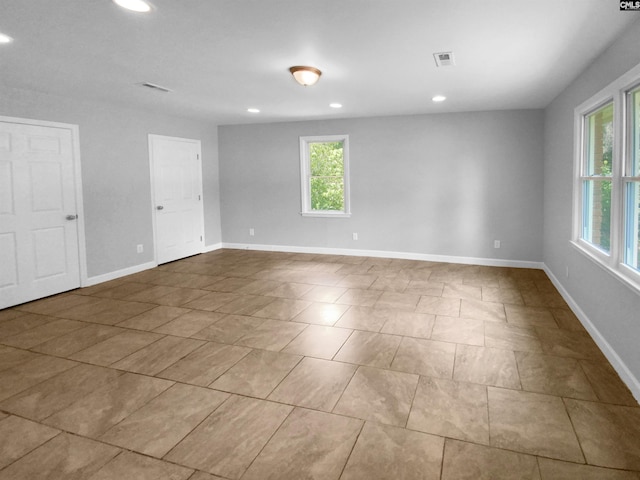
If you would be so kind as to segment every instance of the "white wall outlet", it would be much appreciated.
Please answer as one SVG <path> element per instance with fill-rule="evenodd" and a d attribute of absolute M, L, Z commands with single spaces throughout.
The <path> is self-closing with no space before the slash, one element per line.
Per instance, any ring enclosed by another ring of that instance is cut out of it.
<path fill-rule="evenodd" d="M 494 249 L 495 247 L 497 249 L 501 247 L 501 241 L 499 240 L 494 240 Z"/>
<path fill-rule="evenodd" d="M 249 230 L 249 234 L 250 236 L 254 236 L 255 235 L 255 231 L 254 228 L 250 228 Z"/>
<path fill-rule="evenodd" d="M 358 240 L 358 233 L 355 233 L 355 231 L 352 235 L 353 240 Z"/>
<path fill-rule="evenodd" d="M 143 244 L 138 244 L 137 247 L 137 253 L 143 253 L 144 249 Z"/>

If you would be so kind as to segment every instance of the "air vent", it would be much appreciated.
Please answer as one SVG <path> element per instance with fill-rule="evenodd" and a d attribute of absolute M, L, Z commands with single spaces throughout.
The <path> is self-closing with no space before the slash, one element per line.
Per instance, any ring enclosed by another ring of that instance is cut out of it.
<path fill-rule="evenodd" d="M 433 54 L 437 67 L 446 67 L 455 66 L 455 61 L 454 57 L 453 52 L 442 52 L 438 53 Z"/>
<path fill-rule="evenodd" d="M 163 87 L 159 85 L 147 82 L 139 84 L 144 87 L 145 87 L 159 91 L 166 93 L 171 92 L 171 90 L 165 87 Z"/>

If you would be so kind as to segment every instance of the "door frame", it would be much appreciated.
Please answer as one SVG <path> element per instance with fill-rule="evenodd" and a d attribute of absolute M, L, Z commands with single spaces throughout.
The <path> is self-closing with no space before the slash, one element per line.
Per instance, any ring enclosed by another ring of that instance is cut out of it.
<path fill-rule="evenodd" d="M 155 134 L 148 134 L 149 165 L 151 193 L 150 198 L 151 202 L 152 222 L 153 231 L 154 263 L 158 267 L 158 236 L 155 206 L 156 206 L 155 197 L 155 168 L 153 143 L 154 139 L 162 139 L 175 140 L 183 142 L 189 142 L 197 145 L 198 156 L 200 166 L 199 170 L 200 176 L 200 189 L 203 197 L 201 201 L 202 206 L 200 219 L 202 224 L 203 239 L 201 253 L 205 251 L 204 247 L 205 243 L 204 234 L 204 228 L 205 224 L 204 219 L 204 192 L 203 183 L 202 160 L 201 140 Z"/>
<path fill-rule="evenodd" d="M 0 122 L 11 123 L 15 124 L 66 129 L 70 131 L 71 135 L 72 151 L 73 163 L 76 211 L 77 219 L 78 245 L 78 255 L 80 276 L 79 281 L 79 287 L 83 287 L 88 285 L 88 277 L 85 226 L 82 177 L 81 172 L 81 161 L 79 137 L 79 125 L 56 122 L 15 117 L 0 116 Z"/>

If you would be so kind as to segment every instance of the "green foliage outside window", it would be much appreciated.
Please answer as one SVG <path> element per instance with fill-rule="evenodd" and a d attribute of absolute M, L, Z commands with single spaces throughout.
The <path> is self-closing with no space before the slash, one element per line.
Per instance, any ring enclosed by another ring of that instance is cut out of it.
<path fill-rule="evenodd" d="M 320 143 L 309 143 L 310 168 L 311 209 L 318 211 L 344 211 L 344 167 L 343 146 L 343 142 L 318 142 Z"/>
<path fill-rule="evenodd" d="M 604 180 L 601 184 L 601 202 L 602 220 L 600 226 L 600 234 L 601 246 L 606 252 L 610 251 L 611 228 L 611 192 L 612 182 Z M 601 175 L 608 177 L 612 175 L 613 139 L 613 123 L 608 123 L 603 126 L 603 155 L 601 169 Z"/>

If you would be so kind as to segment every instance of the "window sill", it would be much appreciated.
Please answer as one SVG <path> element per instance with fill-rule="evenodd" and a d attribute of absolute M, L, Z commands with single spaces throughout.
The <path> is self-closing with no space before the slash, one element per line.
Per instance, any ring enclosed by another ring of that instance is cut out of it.
<path fill-rule="evenodd" d="M 304 217 L 322 217 L 329 218 L 333 217 L 342 218 L 347 218 L 351 217 L 351 213 L 341 212 L 330 212 L 326 211 L 324 212 L 301 212 L 300 215 Z"/>
<path fill-rule="evenodd" d="M 574 248 L 584 255 L 598 266 L 615 278 L 620 281 L 633 292 L 640 295 L 640 274 L 636 273 L 632 268 L 624 264 L 620 264 L 615 268 L 605 263 L 595 254 L 576 241 L 571 240 L 570 243 Z"/>

